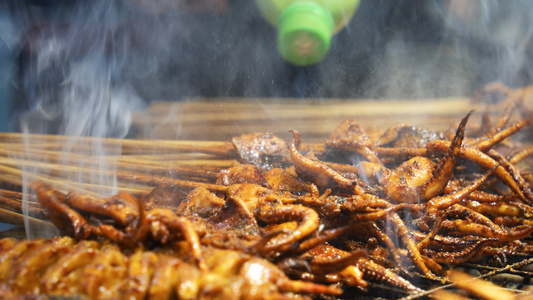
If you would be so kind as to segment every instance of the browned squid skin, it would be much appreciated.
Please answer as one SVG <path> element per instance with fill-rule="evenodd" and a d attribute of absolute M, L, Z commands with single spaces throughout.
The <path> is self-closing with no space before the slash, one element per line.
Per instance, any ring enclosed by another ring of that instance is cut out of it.
<path fill-rule="evenodd" d="M 506 229 L 494 223 L 494 220 L 485 215 L 480 213 L 465 206 L 461 205 L 453 205 L 447 212 L 452 219 L 460 219 L 485 226 L 497 231 L 502 231 Z"/>
<path fill-rule="evenodd" d="M 514 165 L 518 164 L 519 163 L 525 159 L 533 154 L 533 146 L 526 146 L 526 145 L 521 149 L 520 149 L 513 153 L 511 157 L 509 158 L 509 162 Z"/>
<path fill-rule="evenodd" d="M 74 244 L 73 240 L 67 237 L 63 237 L 54 240 L 50 243 L 43 241 L 36 249 L 26 248 L 26 255 L 22 255 L 18 261 L 19 263 L 15 266 L 11 265 L 3 271 L 7 271 L 4 276 L 8 281 L 13 290 L 19 293 L 25 292 L 26 290 L 40 292 L 39 280 L 42 275 L 41 270 L 48 267 L 52 262 L 68 252 L 70 247 Z M 7 262 L 9 265 L 11 262 Z"/>
<path fill-rule="evenodd" d="M 391 213 L 390 217 L 389 219 L 396 228 L 398 235 L 408 249 L 409 255 L 412 261 L 417 267 L 427 278 L 436 280 L 440 279 L 429 269 L 420 252 L 419 248 L 414 240 L 409 228 L 406 226 L 404 222 L 397 213 Z"/>
<path fill-rule="evenodd" d="M 471 235 L 451 236 L 441 235 L 447 233 L 443 229 L 441 234 L 433 235 L 429 244 L 418 247 L 421 249 L 421 253 L 425 255 L 427 254 L 431 257 L 430 253 L 441 253 L 441 257 L 450 256 L 457 256 L 459 251 L 469 251 L 465 249 L 469 249 L 476 252 L 478 256 L 480 252 L 486 251 L 483 248 L 490 247 L 492 242 L 496 243 L 501 241 L 494 239 Z M 423 241 L 428 235 L 418 231 L 413 231 L 416 241 Z M 518 242 L 516 241 L 507 242 L 507 244 Z M 448 263 L 453 264 L 450 260 Z M 470 261 L 474 261 L 474 259 L 470 259 Z M 456 263 L 460 263 L 458 260 Z"/>
<path fill-rule="evenodd" d="M 290 152 L 291 158 L 297 173 L 302 179 L 307 180 L 315 184 L 318 188 L 323 190 L 328 189 L 345 191 L 360 195 L 364 193 L 361 187 L 357 186 L 357 181 L 348 179 L 324 164 L 318 160 L 303 156 L 299 151 L 301 140 L 300 134 L 296 131 L 290 130 L 293 135 L 293 139 L 290 148 Z"/>
<path fill-rule="evenodd" d="M 237 194 L 233 195 L 233 193 L 239 193 L 239 187 L 242 185 L 235 185 L 228 189 L 228 197 L 225 198 L 225 203 L 218 212 L 206 219 L 206 228 L 214 230 L 230 230 L 242 232 L 244 234 L 250 236 L 258 236 L 260 232 L 259 226 L 254 214 L 254 210 L 250 208 L 249 204 Z"/>
<path fill-rule="evenodd" d="M 392 214 L 398 211 L 407 211 L 414 207 L 405 203 L 401 204 L 390 205 L 389 207 L 377 210 L 370 210 L 362 211 L 358 213 L 353 213 L 348 216 L 350 224 L 353 226 L 360 226 L 361 223 L 383 219 L 388 217 Z"/>
<path fill-rule="evenodd" d="M 521 218 L 517 217 L 499 216 L 495 216 L 497 217 L 493 217 L 493 223 L 497 225 L 506 228 L 512 228 L 516 227 L 520 225 L 529 225 L 533 224 L 530 220 L 525 220 Z"/>
<path fill-rule="evenodd" d="M 465 134 L 466 125 L 470 117 L 473 112 L 471 110 L 461 121 L 457 129 L 454 137 L 450 144 L 448 151 L 442 163 L 437 168 L 432 179 L 428 181 L 422 189 L 423 200 L 427 200 L 439 195 L 443 191 L 453 174 L 453 173 Z"/>
<path fill-rule="evenodd" d="M 516 194 L 521 200 L 528 202 L 532 202 L 529 199 L 531 191 L 527 191 L 527 187 L 523 178 L 518 174 L 514 174 L 514 176 L 505 169 L 501 161 L 498 161 L 494 159 L 487 154 L 474 148 L 462 147 L 459 156 L 464 159 L 468 160 L 475 163 L 488 170 L 495 168 L 494 174 Z M 431 143 L 428 147 L 428 152 L 433 153 L 438 153 L 445 150 L 450 146 L 450 142 L 440 140 Z"/>
<path fill-rule="evenodd" d="M 496 166 L 494 168 L 469 184 L 465 188 L 457 190 L 452 193 L 446 195 L 434 197 L 426 203 L 426 215 L 436 214 L 440 210 L 442 210 L 454 205 L 464 200 L 473 192 L 477 189 L 484 183 L 488 180 L 489 176 L 491 176 L 496 169 Z"/>
<path fill-rule="evenodd" d="M 514 228 L 505 229 L 499 228 L 495 223 L 493 227 L 459 219 L 457 220 L 444 220 L 442 225 L 444 230 L 452 234 L 463 235 L 475 235 L 487 238 L 494 238 L 504 242 L 507 242 L 528 237 L 533 231 L 533 225 L 520 225 Z"/>
<path fill-rule="evenodd" d="M 348 217 L 348 222 L 354 222 L 366 220 L 375 220 L 380 218 L 389 212 L 378 212 L 377 210 L 385 209 L 392 210 L 408 207 L 408 205 L 402 204 L 392 204 L 386 200 L 370 194 L 356 195 L 348 196 L 330 195 L 331 190 L 327 190 L 324 194 L 318 197 L 306 196 L 301 196 L 296 198 L 295 204 L 300 204 L 315 209 L 321 216 L 322 220 L 335 223 L 343 223 Z"/>
<path fill-rule="evenodd" d="M 188 216 L 204 218 L 208 218 L 219 212 L 225 203 L 224 199 L 220 198 L 210 191 L 203 187 L 198 187 L 193 190 L 181 201 L 176 205 L 172 207 L 176 209 L 176 213 L 181 216 Z M 157 186 L 154 190 L 158 188 Z"/>
<path fill-rule="evenodd" d="M 511 228 L 507 228 L 499 225 L 485 215 L 462 205 L 455 204 L 445 211 L 451 219 L 443 219 L 439 220 L 438 231 L 444 233 L 457 236 L 470 237 L 475 237 L 475 240 L 484 239 L 496 239 L 501 242 L 510 242 L 524 238 L 533 232 L 533 224 L 528 224 L 518 225 Z"/>
<path fill-rule="evenodd" d="M 504 167 L 507 171 L 515 180 L 518 184 L 522 193 L 523 193 L 526 198 L 526 201 L 529 201 L 528 204 L 533 204 L 533 193 L 527 182 L 521 174 L 517 167 L 510 163 L 507 158 L 493 149 L 487 151 L 488 155 L 500 163 L 502 167 Z"/>
<path fill-rule="evenodd" d="M 397 149 L 409 149 L 424 148 L 430 141 L 445 139 L 444 134 L 430 129 L 418 127 L 413 125 L 401 123 L 398 123 L 386 129 L 373 146 L 373 150 L 381 147 Z"/>
<path fill-rule="evenodd" d="M 468 200 L 463 205 L 477 212 L 487 216 L 498 217 L 498 216 L 509 217 L 516 217 L 522 219 L 531 220 L 533 217 L 533 207 L 521 203 L 515 202 L 481 202 L 472 200 Z"/>
<path fill-rule="evenodd" d="M 289 272 L 297 273 L 295 271 L 301 272 L 299 276 L 304 276 L 303 273 L 311 273 L 307 276 L 319 275 L 315 279 L 326 279 L 326 275 L 332 275 L 336 273 L 341 272 L 348 267 L 353 266 L 358 260 L 367 256 L 367 251 L 363 249 L 359 249 L 351 253 L 338 249 L 326 244 L 322 244 L 315 247 L 297 257 L 287 257 L 276 264 Z"/>
<path fill-rule="evenodd" d="M 318 229 L 320 222 L 317 212 L 311 208 L 297 204 L 283 204 L 287 202 L 291 203 L 295 201 L 295 198 L 289 195 L 276 193 L 270 190 L 260 186 L 251 184 L 236 184 L 229 187 L 226 192 L 227 198 L 235 201 L 240 205 L 242 210 L 247 212 L 246 214 L 266 223 L 276 223 L 297 222 L 298 226 L 290 232 L 281 234 L 280 236 L 273 239 L 269 244 L 264 247 L 263 251 L 267 252 L 280 251 L 288 245 L 301 240 Z"/>
<path fill-rule="evenodd" d="M 445 151 L 446 155 L 442 162 L 438 165 L 429 158 L 422 156 L 413 157 L 403 163 L 395 169 L 391 170 L 382 165 L 375 164 L 370 162 L 364 162 L 359 163 L 358 168 L 359 174 L 368 178 L 376 178 L 379 183 L 384 189 L 385 197 L 396 203 L 418 203 L 425 202 L 441 193 L 444 189 L 452 176 L 455 165 L 457 160 L 457 156 L 460 151 L 466 125 L 471 113 L 469 113 L 462 120 L 457 130 L 455 137 L 450 143 L 449 148 Z"/>
<path fill-rule="evenodd" d="M 475 148 L 483 152 L 487 152 L 489 150 L 497 144 L 501 142 L 510 136 L 523 129 L 527 126 L 531 124 L 532 119 L 525 119 L 517 122 L 504 129 L 497 127 L 496 126 L 496 130 L 492 130 L 488 133 L 486 137 L 468 140 L 467 142 L 467 146 Z"/>
<path fill-rule="evenodd" d="M 301 240 L 313 232 L 315 232 L 320 224 L 320 220 L 318 214 L 313 209 L 300 205 L 288 205 L 278 206 L 269 204 L 271 205 L 263 205 L 260 209 L 258 215 L 259 219 L 265 222 L 297 221 L 299 225 L 296 229 L 289 233 L 273 240 L 271 244 L 266 245 L 263 249 L 263 251 L 268 252 L 279 251 L 283 248 L 290 247 L 294 243 Z"/>
<path fill-rule="evenodd" d="M 275 191 L 281 191 L 279 192 L 287 191 L 292 193 L 301 195 L 304 194 L 308 194 L 312 196 L 316 196 L 320 194 L 316 186 L 313 184 L 299 179 L 297 174 L 293 167 L 285 169 L 275 168 L 263 173 L 264 178 L 266 179 L 270 187 Z"/>
<path fill-rule="evenodd" d="M 285 142 L 271 133 L 251 133 L 249 134 L 244 134 L 240 136 L 232 138 L 232 142 L 238 154 L 238 160 L 244 164 L 251 164 L 264 171 L 274 168 L 284 168 L 290 165 L 290 157 L 289 150 Z"/>
<path fill-rule="evenodd" d="M 105 199 L 101 199 L 88 195 L 72 192 L 67 194 L 64 203 L 74 208 L 91 214 L 95 214 L 110 218 L 123 226 L 126 226 L 139 218 L 139 212 L 137 200 L 129 193 L 121 192 L 111 197 Z"/>
<path fill-rule="evenodd" d="M 397 168 L 393 170 L 387 168 L 381 165 L 374 164 L 367 162 L 360 162 L 357 166 L 360 176 L 368 178 L 377 179 L 379 185 L 383 187 L 384 197 L 395 203 L 408 203 L 415 204 L 423 201 L 420 187 L 426 184 L 432 178 L 435 167 L 434 162 L 427 158 L 423 157 L 415 157 L 403 163 Z"/>
<path fill-rule="evenodd" d="M 69 237 L 59 237 L 51 240 L 27 240 L 11 243 L 0 253 L 0 257 L 18 257 L 22 259 L 9 259 L 0 261 L 0 288 L 3 297 L 12 296 L 12 300 L 20 297 L 25 299 L 51 296 L 76 297 L 82 296 L 91 299 L 208 299 L 212 298 L 235 299 L 305 299 L 307 295 L 339 295 L 343 292 L 339 287 L 309 282 L 291 280 L 275 265 L 261 258 L 248 255 L 242 252 L 207 248 L 206 270 L 201 270 L 180 254 L 183 250 L 178 246 L 171 249 L 166 248 L 159 251 L 147 251 L 139 249 L 126 252 L 114 244 L 85 241 L 77 242 Z"/>
<path fill-rule="evenodd" d="M 510 202 L 518 198 L 515 196 L 504 196 L 500 195 L 479 190 L 474 190 L 468 194 L 468 199 L 471 200 L 481 202 L 489 203 Z M 461 184 L 459 179 L 451 180 L 448 184 L 444 191 L 445 194 L 451 194 L 455 193 L 464 188 Z"/>
<path fill-rule="evenodd" d="M 349 153 L 356 153 L 361 155 L 370 162 L 378 164 L 382 164 L 382 163 L 377 154 L 372 149 L 374 144 L 369 135 L 352 119 L 347 119 L 338 126 L 329 136 L 325 143 L 327 147 Z"/>
<path fill-rule="evenodd" d="M 100 236 L 124 245 L 134 246 L 142 243 L 135 233 L 140 218 L 137 200 L 131 195 L 127 193 L 120 193 L 106 199 L 98 199 L 91 196 L 74 193 L 64 194 L 48 185 L 36 181 L 31 185 L 37 194 L 40 203 L 47 211 L 50 216 L 50 219 L 59 230 L 64 233 L 75 237 L 79 239 L 86 239 Z M 94 224 L 90 224 L 86 218 L 80 212 L 90 216 L 92 215 L 106 218 L 106 221 L 113 220 L 114 225 L 102 223 Z M 120 229 L 113 226 L 120 225 Z"/>
<path fill-rule="evenodd" d="M 235 184 L 248 183 L 252 184 L 256 184 L 266 188 L 270 188 L 269 182 L 266 179 L 261 171 L 256 166 L 249 164 L 242 164 L 237 166 L 222 170 L 218 173 L 217 178 L 216 184 L 228 186 Z"/>
<path fill-rule="evenodd" d="M 157 208 L 147 212 L 132 214 L 130 209 L 137 200 L 130 195 L 125 193 L 118 194 L 106 200 L 97 200 L 93 202 L 93 197 L 74 194 L 72 202 L 77 205 L 77 209 L 82 210 L 88 207 L 89 212 L 101 215 L 117 217 L 117 219 L 131 225 L 123 230 L 107 224 L 90 225 L 82 215 L 57 199 L 62 196 L 66 203 L 68 197 L 47 185 L 35 182 L 32 186 L 38 194 L 39 201 L 49 212 L 55 225 L 61 230 L 74 228 L 73 236 L 79 239 L 86 239 L 92 236 L 98 236 L 128 247 L 138 246 L 149 241 L 148 234 L 151 238 L 150 240 L 165 244 L 176 237 L 185 239 L 190 246 L 191 253 L 201 270 L 206 268 L 201 254 L 199 236 L 192 224 L 187 219 L 177 216 L 172 210 Z M 120 206 L 127 207 L 121 214 Z M 125 201 L 130 205 L 124 205 Z"/>
<path fill-rule="evenodd" d="M 199 236 L 192 223 L 187 220 L 186 218 L 177 216 L 175 213 L 167 209 L 156 209 L 149 210 L 141 221 L 138 231 L 142 233 L 149 231 L 152 237 L 153 237 L 164 245 L 177 236 L 182 236 L 189 246 L 189 252 L 195 261 L 198 268 L 203 271 L 207 269 L 202 252 L 200 240 Z"/>
<path fill-rule="evenodd" d="M 30 185 L 36 193 L 41 204 L 48 212 L 50 219 L 59 230 L 64 232 L 67 234 L 71 234 L 80 239 L 87 239 L 92 235 L 91 228 L 92 227 L 82 215 L 65 204 L 66 195 L 48 185 L 41 182 L 35 182 Z"/>
<path fill-rule="evenodd" d="M 179 207 L 185 202 L 184 198 L 187 197 L 187 193 L 175 186 L 170 184 L 163 183 L 154 187 L 147 195 L 140 196 L 136 199 L 139 207 L 138 211 L 141 212 L 144 210 L 150 210 L 154 208 L 159 208 L 176 209 L 178 206 L 178 211 L 183 208 Z"/>
<path fill-rule="evenodd" d="M 489 247 L 498 247 L 502 243 L 495 239 L 487 239 L 482 241 L 478 241 L 473 245 L 467 246 L 462 249 L 453 251 L 437 251 L 428 249 L 424 249 L 423 254 L 427 256 L 437 263 L 447 265 L 456 265 L 470 261 L 484 251 L 484 248 Z"/>
<path fill-rule="evenodd" d="M 395 273 L 391 270 L 380 265 L 371 260 L 362 258 L 355 264 L 363 273 L 363 278 L 367 278 L 369 281 L 378 282 L 384 282 L 388 284 L 399 288 L 403 290 L 415 293 L 422 292 L 422 289 L 415 286 L 407 280 Z"/>
<path fill-rule="evenodd" d="M 367 290 L 367 281 L 378 282 L 382 282 L 409 292 L 420 292 L 422 290 L 414 286 L 407 280 L 397 274 L 373 261 L 365 255 L 366 251 L 360 250 L 351 253 L 334 247 L 333 246 L 324 244 L 312 249 L 303 255 L 302 258 L 307 261 L 307 266 L 309 273 L 307 276 L 315 276 L 315 280 L 340 280 L 340 281 L 363 290 Z M 359 271 L 363 278 L 357 278 Z M 330 276 L 319 276 L 328 274 Z M 354 268 L 359 270 L 355 272 Z M 292 263 L 299 263 L 293 261 Z"/>

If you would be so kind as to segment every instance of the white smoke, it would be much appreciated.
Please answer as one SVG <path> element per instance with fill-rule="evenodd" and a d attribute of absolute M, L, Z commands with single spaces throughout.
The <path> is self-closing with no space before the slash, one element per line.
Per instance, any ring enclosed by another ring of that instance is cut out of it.
<path fill-rule="evenodd" d="M 470 1 L 448 0 L 441 5 L 436 6 L 432 13 L 444 23 L 449 30 L 448 35 L 454 46 L 453 50 L 461 63 L 467 68 L 471 68 L 472 73 L 477 72 L 477 76 L 501 81 L 509 85 L 520 86 L 531 84 L 533 67 L 531 61 L 533 30 L 533 21 L 530 14 L 533 9 L 533 2 L 526 0 L 507 1 L 495 0 L 474 0 Z M 464 44 L 479 48 L 474 52 L 469 52 L 465 49 Z"/>
<path fill-rule="evenodd" d="M 151 12 L 128 2 L 109 0 L 79 1 L 57 5 L 42 14 L 43 22 L 32 18 L 26 29 L 22 50 L 25 59 L 22 71 L 22 89 L 29 108 L 19 116 L 19 129 L 25 134 L 58 134 L 70 137 L 62 146 L 64 164 L 73 167 L 77 160 L 70 160 L 73 147 L 83 148 L 89 157 L 94 157 L 89 161 L 79 160 L 79 170 L 77 174 L 69 173 L 68 178 L 60 178 L 65 183 L 84 183 L 91 192 L 109 194 L 100 190 L 101 187 L 112 187 L 115 194 L 117 180 L 111 160 L 121 154 L 121 145 L 105 146 L 100 138 L 109 137 L 121 139 L 128 135 L 132 120 L 132 112 L 144 108 L 148 102 L 138 94 L 132 82 L 141 80 L 158 70 L 160 61 L 168 52 L 167 40 L 172 28 L 165 27 L 165 16 L 156 16 Z M 44 172 L 21 163 L 20 167 L 28 176 L 23 176 L 23 191 L 26 196 L 29 192 L 29 185 L 35 178 L 30 175 Z M 26 221 L 25 227 L 28 238 L 51 235 Z M 92 172 L 81 172 L 88 166 Z M 24 161 L 25 157 L 19 155 L 16 159 Z M 27 215 L 27 205 L 22 209 Z M 83 137 L 95 138 L 89 140 Z"/>
<path fill-rule="evenodd" d="M 118 1 L 82 1 L 70 7 L 59 7 L 45 25 L 37 28 L 29 36 L 28 46 L 30 59 L 23 73 L 25 96 L 32 110 L 21 117 L 21 128 L 25 131 L 36 133 L 44 133 L 48 132 L 74 136 L 115 137 L 120 138 L 126 136 L 131 122 L 131 111 L 143 107 L 143 102 L 130 84 L 131 77 L 141 77 L 157 70 L 157 56 L 166 51 L 165 47 L 158 48 L 158 42 L 145 32 L 154 29 L 154 23 L 143 22 L 143 18 L 150 20 L 139 11 L 126 7 Z M 136 43 L 149 43 L 152 48 L 136 47 Z"/>

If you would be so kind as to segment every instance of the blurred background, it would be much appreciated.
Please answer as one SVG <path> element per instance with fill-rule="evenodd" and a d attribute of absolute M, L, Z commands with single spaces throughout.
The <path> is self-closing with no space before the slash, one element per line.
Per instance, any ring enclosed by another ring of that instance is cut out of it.
<path fill-rule="evenodd" d="M 331 50 L 323 61 L 310 67 L 295 67 L 283 61 L 276 49 L 276 30 L 262 18 L 254 0 L 238 0 L 3 0 L 0 5 L 0 68 L 2 117 L 0 130 L 22 130 L 105 136 L 122 136 L 126 134 L 128 120 L 121 120 L 122 110 L 142 108 L 152 101 L 179 101 L 196 97 L 287 97 L 324 99 L 335 98 L 364 99 L 428 99 L 440 97 L 469 95 L 482 85 L 497 80 L 512 86 L 529 85 L 532 75 L 531 14 L 533 1 L 468 0 L 363 0 L 350 23 L 333 38 Z"/>

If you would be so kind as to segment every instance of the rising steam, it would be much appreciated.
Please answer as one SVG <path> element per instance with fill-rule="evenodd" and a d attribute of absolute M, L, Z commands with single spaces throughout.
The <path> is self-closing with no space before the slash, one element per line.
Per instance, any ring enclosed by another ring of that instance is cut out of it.
<path fill-rule="evenodd" d="M 195 2 L 168 0 L 90 0 L 86 1 L 60 1 L 40 18 L 31 18 L 31 12 L 13 14 L 25 31 L 19 41 L 21 54 L 27 59 L 23 62 L 20 87 L 27 106 L 19 119 L 19 129 L 26 133 L 53 133 L 73 137 L 63 146 L 67 161 L 72 147 L 85 147 L 87 153 L 99 161 L 101 170 L 89 178 L 81 174 L 71 176 L 67 181 L 93 184 L 95 190 L 100 183 L 117 182 L 112 169 L 105 158 L 120 154 L 120 147 L 103 147 L 99 142 L 83 145 L 80 136 L 124 138 L 129 134 L 133 111 L 145 107 L 149 100 L 157 100 L 162 94 L 166 100 L 177 100 L 184 96 L 255 97 L 338 98 L 417 98 L 421 99 L 468 95 L 483 84 L 496 80 L 512 85 L 528 84 L 533 79 L 531 62 L 533 28 L 530 15 L 533 2 L 525 0 L 503 1 L 490 0 L 397 1 L 373 0 L 363 1 L 350 24 L 334 38 L 331 51 L 321 64 L 307 68 L 298 68 L 283 62 L 276 50 L 276 30 L 261 19 L 253 0 L 232 0 L 231 9 L 222 16 L 196 18 L 193 24 L 180 4 Z M 24 193 L 32 178 L 25 178 Z M 30 174 L 36 170 L 20 166 Z M 33 231 L 27 226 L 28 237 Z M 4 23 L 0 21 L 0 31 Z"/>
<path fill-rule="evenodd" d="M 169 32 L 163 21 L 153 16 L 153 12 L 142 9 L 133 4 L 107 0 L 103 1 L 78 1 L 74 4 L 64 4 L 51 10 L 46 22 L 34 24 L 29 28 L 24 49 L 28 58 L 23 69 L 22 80 L 24 95 L 30 109 L 21 114 L 19 121 L 20 130 L 25 133 L 58 134 L 71 137 L 63 146 L 64 165 L 73 165 L 71 154 L 72 147 L 83 148 L 91 158 L 90 166 L 83 165 L 85 160 L 79 160 L 81 170 L 90 167 L 95 170 L 88 175 L 81 173 L 68 175 L 65 182 L 89 184 L 89 190 L 100 193 L 99 186 L 115 186 L 114 166 L 110 162 L 111 157 L 121 155 L 121 145 L 104 146 L 98 138 L 108 137 L 125 138 L 130 130 L 132 111 L 142 108 L 148 103 L 141 98 L 132 84 L 133 80 L 140 80 L 158 70 L 159 60 L 167 52 L 166 39 Z M 25 226 L 27 237 L 48 235 L 28 222 Z M 36 179 L 31 176 L 23 176 L 23 193 L 27 195 L 29 183 Z M 38 174 L 37 170 L 21 165 L 26 174 Z M 88 140 L 81 137 L 93 137 L 98 139 Z M 25 157 L 16 157 L 22 161 Z"/>
<path fill-rule="evenodd" d="M 90 1 L 79 3 L 72 7 L 57 9 L 44 25 L 37 24 L 30 33 L 27 47 L 31 59 L 23 75 L 24 92 L 32 110 L 21 117 L 21 129 L 28 132 L 39 133 L 55 133 L 74 136 L 115 137 L 121 138 L 127 135 L 131 120 L 131 111 L 142 107 L 143 102 L 130 84 L 132 77 L 141 77 L 157 70 L 157 56 L 162 54 L 164 47 L 158 48 L 157 35 L 147 35 L 148 31 L 165 32 L 154 27 L 157 23 L 142 22 L 146 16 L 132 8 L 128 9 L 118 1 Z M 143 44 L 150 44 L 150 51 Z"/>

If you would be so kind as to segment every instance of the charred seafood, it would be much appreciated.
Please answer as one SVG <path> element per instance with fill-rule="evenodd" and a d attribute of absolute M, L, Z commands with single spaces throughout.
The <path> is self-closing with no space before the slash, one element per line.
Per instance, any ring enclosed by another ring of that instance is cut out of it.
<path fill-rule="evenodd" d="M 211 247 L 203 249 L 207 270 L 201 269 L 185 255 L 180 253 L 189 251 L 177 242 L 170 248 L 150 251 L 141 249 L 124 249 L 112 243 L 83 240 L 78 242 L 69 237 L 60 237 L 50 240 L 43 239 L 18 241 L 7 238 L 0 241 L 2 251 L 0 267 L 2 271 L 0 289 L 3 297 L 16 299 L 18 295 L 84 296 L 94 299 L 259 299 L 267 298 L 276 299 L 303 299 L 297 295 L 325 294 L 337 295 L 343 292 L 337 287 L 289 279 L 282 270 L 268 260 L 238 251 L 216 249 Z"/>
<path fill-rule="evenodd" d="M 527 144 L 514 138 L 515 134 L 529 126 L 533 114 L 522 111 L 519 121 L 511 118 L 517 103 L 492 126 L 485 115 L 480 126 L 470 125 L 473 114 L 469 112 L 451 131 L 439 132 L 404 124 L 396 125 L 378 137 L 368 134 L 353 120 L 344 121 L 319 148 L 302 150 L 302 138 L 296 130 L 291 130 L 293 140 L 287 144 L 271 134 L 245 135 L 232 139 L 241 165 L 220 171 L 213 189 L 202 185 L 187 192 L 171 185 L 160 184 L 144 197 L 122 193 L 103 199 L 73 192 L 63 192 L 41 182 L 35 182 L 32 186 L 47 217 L 65 236 L 49 240 L 20 241 L 5 239 L 0 241 L 0 291 L 7 295 L 84 295 L 92 298 L 165 299 L 174 298 L 185 299 L 238 298 L 243 299 L 344 298 L 386 287 L 401 295 L 422 295 L 430 285 L 453 282 L 450 276 L 455 266 L 470 262 L 500 266 L 517 257 L 532 256 L 533 248 L 530 236 L 533 231 L 533 197 L 528 157 L 533 151 Z"/>

